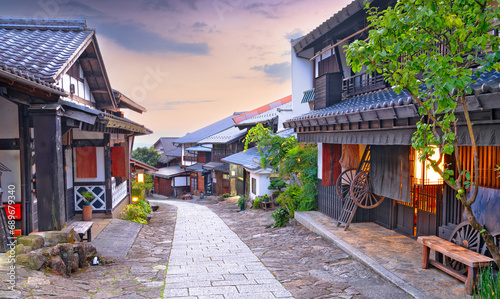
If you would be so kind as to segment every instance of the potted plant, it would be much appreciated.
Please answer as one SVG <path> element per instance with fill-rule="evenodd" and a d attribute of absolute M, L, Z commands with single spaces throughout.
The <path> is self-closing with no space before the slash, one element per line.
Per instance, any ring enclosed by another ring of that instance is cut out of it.
<path fill-rule="evenodd" d="M 264 194 L 263 197 L 262 201 L 263 200 L 265 202 L 269 202 L 270 199 L 269 198 L 267 194 Z"/>
<path fill-rule="evenodd" d="M 238 200 L 237 204 L 240 208 L 240 211 L 243 211 L 245 208 L 245 196 L 240 196 L 240 198 Z"/>
<path fill-rule="evenodd" d="M 85 221 L 91 221 L 92 219 L 92 207 L 91 203 L 92 201 L 95 197 L 93 193 L 88 191 L 84 191 L 83 193 L 82 191 L 82 195 L 84 199 L 84 200 L 82 208 L 83 212 L 82 213 L 82 220 Z"/>

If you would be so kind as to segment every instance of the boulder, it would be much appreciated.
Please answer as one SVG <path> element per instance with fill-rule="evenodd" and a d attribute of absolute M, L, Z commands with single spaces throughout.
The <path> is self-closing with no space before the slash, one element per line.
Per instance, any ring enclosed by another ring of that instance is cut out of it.
<path fill-rule="evenodd" d="M 55 256 L 50 262 L 50 267 L 52 270 L 52 272 L 56 273 L 62 276 L 67 277 L 67 269 L 66 265 L 63 261 L 60 256 Z"/>
<path fill-rule="evenodd" d="M 75 232 L 73 228 L 69 229 L 70 228 L 64 228 L 61 232 L 67 233 L 68 234 L 68 238 L 67 243 L 70 243 L 81 242 L 81 240 L 80 235 L 76 232 Z"/>
<path fill-rule="evenodd" d="M 45 242 L 46 242 L 46 246 L 52 246 L 63 243 L 68 243 L 69 236 L 70 236 L 68 232 L 58 231 L 46 231 L 48 232 L 44 232 Z"/>
<path fill-rule="evenodd" d="M 15 246 L 14 250 L 15 252 L 15 256 L 19 256 L 20 254 L 24 254 L 28 252 L 26 249 L 26 248 L 23 244 L 19 244 Z"/>
<path fill-rule="evenodd" d="M 77 253 L 73 253 L 73 256 L 70 262 L 70 271 L 73 272 L 77 272 L 79 267 L 79 254 Z"/>
<path fill-rule="evenodd" d="M 85 249 L 87 257 L 93 257 L 97 255 L 97 251 L 95 247 L 91 244 L 87 243 L 85 243 Z"/>
<path fill-rule="evenodd" d="M 43 255 L 48 258 L 51 258 L 55 256 L 58 256 L 60 252 L 58 246 L 50 246 L 52 247 L 47 247 L 43 249 L 42 254 Z"/>
<path fill-rule="evenodd" d="M 86 247 L 83 243 L 79 242 L 73 244 L 73 249 L 74 253 L 77 253 L 79 257 L 78 266 L 81 268 L 83 268 L 87 266 L 86 255 Z"/>
<path fill-rule="evenodd" d="M 36 253 L 27 253 L 25 254 L 21 254 L 17 256 L 16 257 L 16 264 L 23 265 L 33 270 L 38 270 L 42 268 L 45 264 L 46 260 L 42 254 Z"/>
<path fill-rule="evenodd" d="M 67 244 L 60 244 L 56 246 L 59 248 L 59 255 L 63 261 L 66 266 L 66 272 L 68 276 L 70 275 L 71 271 L 71 261 L 73 258 L 73 245 L 69 243 L 65 243 Z"/>
<path fill-rule="evenodd" d="M 18 237 L 17 240 L 17 244 L 23 244 L 24 246 L 28 246 L 32 248 L 32 250 L 35 250 L 44 247 L 45 242 L 43 237 L 39 235 L 35 234 L 31 234 L 27 236 Z"/>

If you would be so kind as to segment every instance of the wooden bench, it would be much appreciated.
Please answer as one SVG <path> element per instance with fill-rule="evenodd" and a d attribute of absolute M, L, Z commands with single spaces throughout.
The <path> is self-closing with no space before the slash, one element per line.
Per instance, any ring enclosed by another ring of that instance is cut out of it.
<path fill-rule="evenodd" d="M 264 201 L 260 202 L 261 209 L 266 210 L 269 208 L 274 208 L 274 204 L 272 200 L 266 202 Z"/>
<path fill-rule="evenodd" d="M 423 250 L 422 268 L 427 269 L 431 265 L 460 280 L 465 282 L 465 290 L 467 294 L 471 295 L 473 290 L 476 276 L 478 268 L 488 266 L 494 261 L 493 259 L 443 239 L 436 236 L 421 236 L 416 240 L 420 243 L 424 245 Z M 431 249 L 457 261 L 462 263 L 468 267 L 467 276 L 461 274 L 451 267 L 442 264 L 434 260 L 429 260 L 429 254 Z"/>
<path fill-rule="evenodd" d="M 72 224 L 68 226 L 68 229 L 74 229 L 74 231 L 78 233 L 83 242 L 84 238 L 84 235 L 87 234 L 87 239 L 86 237 L 87 242 L 91 242 L 91 229 L 93 225 L 93 222 L 89 221 L 77 221 L 72 223 Z"/>

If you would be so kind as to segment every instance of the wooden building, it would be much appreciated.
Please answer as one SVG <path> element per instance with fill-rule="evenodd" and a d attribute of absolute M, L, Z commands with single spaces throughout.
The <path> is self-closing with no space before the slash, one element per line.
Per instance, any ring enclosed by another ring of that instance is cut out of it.
<path fill-rule="evenodd" d="M 151 133 L 147 128 L 123 117 L 123 108 L 140 113 L 146 112 L 144 108 L 111 87 L 97 41 L 95 31 L 88 28 L 84 20 L 48 20 L 0 18 L 0 108 L 0 160 L 12 171 L 3 175 L 3 184 L 13 185 L 16 189 L 16 202 L 21 204 L 22 216 L 17 225 L 25 235 L 32 231 L 58 230 L 82 211 L 83 191 L 93 192 L 96 198 L 92 201 L 93 211 L 111 217 L 118 214 L 129 200 L 130 180 L 129 156 L 135 136 Z"/>
<path fill-rule="evenodd" d="M 295 42 L 292 55 L 309 68 L 310 80 L 309 89 L 303 89 L 303 105 L 310 105 L 314 110 L 285 122 L 285 127 L 294 129 L 300 142 L 318 143 L 318 176 L 319 192 L 318 199 L 319 211 L 341 222 L 347 205 L 341 198 L 349 193 L 343 188 L 351 183 L 337 183 L 344 179 L 351 182 L 355 175 L 369 175 L 371 179 L 370 189 L 374 194 L 385 196 L 384 200 L 374 198 L 371 209 L 354 209 L 352 221 L 357 222 L 371 221 L 411 236 L 426 235 L 439 235 L 447 240 L 465 219 L 462 206 L 453 190 L 445 185 L 436 174 L 417 161 L 415 152 L 411 146 L 411 138 L 416 129 L 416 124 L 420 118 L 417 105 L 406 91 L 397 95 L 380 74 L 373 75 L 363 72 L 355 73 L 347 66 L 344 47 L 357 39 L 362 40 L 367 38 L 367 23 L 363 0 L 355 0 L 311 32 Z M 466 97 L 470 105 L 469 109 L 479 147 L 480 167 L 480 188 L 496 190 L 500 189 L 500 180 L 494 170 L 495 166 L 500 164 L 500 72 L 484 72 L 471 87 L 474 92 Z M 471 144 L 459 106 L 458 111 L 459 124 L 457 139 L 462 148 L 460 159 L 463 164 L 472 167 Z M 384 9 L 397 1 L 375 1 L 371 5 Z M 488 227 L 491 231 L 500 228 L 497 214 L 495 223 Z M 483 216 L 493 211 L 483 207 Z M 448 155 L 446 163 L 453 163 L 453 159 Z"/>

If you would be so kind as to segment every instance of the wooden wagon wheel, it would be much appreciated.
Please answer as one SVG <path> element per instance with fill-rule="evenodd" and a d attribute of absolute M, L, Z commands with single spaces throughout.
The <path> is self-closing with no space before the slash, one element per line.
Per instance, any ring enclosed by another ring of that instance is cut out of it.
<path fill-rule="evenodd" d="M 499 248 L 500 250 L 500 230 L 498 230 L 491 233 L 491 234 L 494 238 L 495 243 L 498 249 Z M 489 257 L 493 257 L 492 256 L 489 250 L 486 245 L 486 243 L 483 244 L 483 245 L 480 253 Z"/>
<path fill-rule="evenodd" d="M 370 175 L 368 171 L 360 171 L 353 179 L 350 189 L 350 194 L 355 204 L 362 208 L 371 209 L 376 207 L 381 204 L 385 197 L 376 195 L 372 191 L 370 180 Z"/>
<path fill-rule="evenodd" d="M 354 177 L 355 177 L 356 172 L 356 168 L 351 168 L 342 172 L 338 178 L 336 184 L 336 191 L 339 197 L 344 201 L 345 197 L 348 193 Z"/>
<path fill-rule="evenodd" d="M 481 236 L 479 232 L 472 227 L 468 221 L 464 221 L 458 225 L 452 233 L 449 241 L 453 243 L 461 246 L 475 252 L 479 252 L 481 248 Z M 451 267 L 461 274 L 465 275 L 468 269 L 466 265 L 450 258 L 445 256 L 444 260 L 446 265 Z"/>

